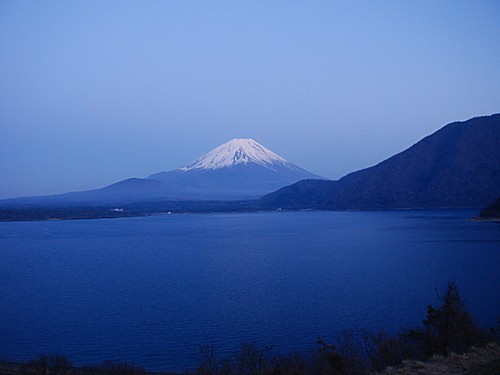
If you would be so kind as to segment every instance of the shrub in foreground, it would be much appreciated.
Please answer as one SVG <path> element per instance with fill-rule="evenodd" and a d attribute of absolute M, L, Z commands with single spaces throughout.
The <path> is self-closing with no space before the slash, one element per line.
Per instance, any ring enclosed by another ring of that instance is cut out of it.
<path fill-rule="evenodd" d="M 49 354 L 51 355 L 42 354 L 37 358 L 32 360 L 22 369 L 21 373 L 24 375 L 64 375 L 69 374 L 73 366 L 69 360 L 64 355 L 56 354 Z"/>
<path fill-rule="evenodd" d="M 423 321 L 424 327 L 420 332 L 416 331 L 416 338 L 420 338 L 423 341 L 427 356 L 438 354 L 445 356 L 452 352 L 462 354 L 473 346 L 482 346 L 492 339 L 490 335 L 478 327 L 475 323 L 471 315 L 466 311 L 464 303 L 459 294 L 457 286 L 453 283 L 449 283 L 445 291 L 442 296 L 438 296 L 442 304 L 438 307 L 428 306 L 427 314 L 427 318 Z"/>

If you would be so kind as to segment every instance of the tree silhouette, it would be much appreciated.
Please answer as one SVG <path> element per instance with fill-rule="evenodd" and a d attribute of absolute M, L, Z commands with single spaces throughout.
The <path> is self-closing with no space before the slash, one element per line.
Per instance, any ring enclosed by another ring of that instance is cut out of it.
<path fill-rule="evenodd" d="M 443 304 L 439 307 L 428 306 L 427 317 L 423 322 L 425 327 L 425 336 L 426 346 L 430 354 L 439 353 L 445 356 L 451 351 L 462 354 L 473 345 L 477 345 L 483 343 L 485 337 L 481 330 L 476 326 L 471 315 L 465 309 L 465 305 L 459 294 L 458 289 L 455 283 L 450 282 L 447 287 L 443 295 L 438 297 Z"/>

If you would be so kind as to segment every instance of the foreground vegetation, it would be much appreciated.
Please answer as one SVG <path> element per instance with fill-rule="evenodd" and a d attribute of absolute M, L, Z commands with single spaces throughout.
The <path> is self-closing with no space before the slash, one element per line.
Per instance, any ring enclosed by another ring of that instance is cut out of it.
<path fill-rule="evenodd" d="M 187 374 L 200 375 L 304 375 L 308 374 L 327 375 L 362 375 L 383 371 L 387 374 L 443 374 L 450 373 L 485 374 L 497 374 L 500 367 L 500 347 L 492 342 L 500 340 L 500 325 L 487 331 L 478 327 L 471 316 L 467 311 L 454 283 L 449 283 L 443 293 L 439 294 L 440 306 L 428 306 L 426 318 L 421 327 L 393 334 L 363 331 L 359 333 L 343 332 L 332 344 L 318 339 L 318 350 L 309 354 L 297 353 L 285 355 L 276 355 L 270 347 L 261 347 L 254 343 L 244 344 L 236 356 L 229 358 L 219 358 L 215 348 L 211 346 L 201 347 L 198 367 Z M 109 362 L 75 368 L 66 357 L 61 355 L 41 355 L 28 363 L 20 365 L 4 363 L 0 367 L 0 374 L 83 375 L 127 375 L 154 374 L 132 364 Z"/>

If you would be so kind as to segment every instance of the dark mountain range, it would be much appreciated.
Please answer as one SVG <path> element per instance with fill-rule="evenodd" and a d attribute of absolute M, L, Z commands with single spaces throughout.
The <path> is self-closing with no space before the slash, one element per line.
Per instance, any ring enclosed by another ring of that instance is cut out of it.
<path fill-rule="evenodd" d="M 0 201 L 0 220 L 26 220 L 44 218 L 74 218 L 132 216 L 162 212 L 192 212 L 241 211 L 282 208 L 287 209 L 379 209 L 453 207 L 485 207 L 500 196 L 500 113 L 447 125 L 404 151 L 372 167 L 349 174 L 337 181 L 321 180 L 314 175 L 290 163 L 252 140 L 234 140 L 220 146 L 184 167 L 168 172 L 161 172 L 148 177 L 127 179 L 100 189 L 49 196 L 11 199 Z M 252 200 L 266 194 L 262 199 Z"/>
<path fill-rule="evenodd" d="M 259 201 L 268 208 L 360 209 L 424 208 L 433 207 L 478 207 L 487 205 L 500 195 L 500 114 L 494 115 L 474 118 L 464 122 L 457 122 L 449 124 L 402 152 L 372 167 L 352 173 L 336 181 L 301 181 L 265 196 Z"/>

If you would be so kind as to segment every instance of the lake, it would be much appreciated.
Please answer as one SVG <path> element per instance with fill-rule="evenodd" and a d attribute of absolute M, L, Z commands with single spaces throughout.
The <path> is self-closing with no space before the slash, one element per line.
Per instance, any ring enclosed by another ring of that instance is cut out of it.
<path fill-rule="evenodd" d="M 131 362 L 150 370 L 182 370 L 196 366 L 200 346 L 211 344 L 223 355 L 238 351 L 243 342 L 273 345 L 277 353 L 316 348 L 317 337 L 331 338 L 343 330 L 384 329 L 390 332 L 419 325 L 425 317 L 427 304 L 438 304 L 436 289 L 443 291 L 449 281 L 455 281 L 467 306 L 482 326 L 494 325 L 500 312 L 500 223 L 469 220 L 478 210 L 421 210 L 417 211 L 343 212 L 291 212 L 169 215 L 127 219 L 0 223 L 0 359 L 24 361 L 43 353 L 63 353 L 75 364 L 97 363 L 107 359 Z"/>

